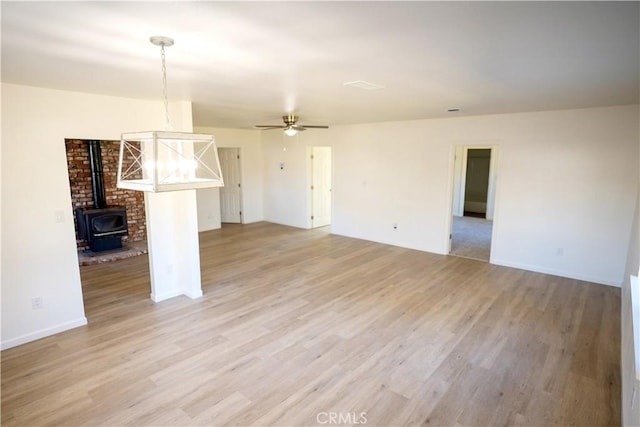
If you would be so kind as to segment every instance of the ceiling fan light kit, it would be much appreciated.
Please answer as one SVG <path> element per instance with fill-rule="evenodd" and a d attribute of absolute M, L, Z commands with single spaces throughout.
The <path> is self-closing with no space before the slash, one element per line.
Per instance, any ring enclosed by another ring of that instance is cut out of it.
<path fill-rule="evenodd" d="M 152 36 L 149 42 L 161 48 L 165 117 L 165 131 L 122 133 L 118 163 L 117 188 L 151 192 L 159 192 L 218 187 L 224 186 L 215 140 L 212 135 L 172 131 L 169 118 L 166 75 L 165 53 L 164 48 L 174 45 L 174 39 L 162 36 Z"/>
<path fill-rule="evenodd" d="M 328 126 L 324 125 L 301 125 L 297 124 L 298 116 L 293 114 L 283 115 L 282 118 L 285 125 L 255 125 L 254 128 L 264 130 L 279 129 L 283 129 L 285 135 L 290 136 L 294 136 L 300 131 L 304 131 L 308 129 L 328 129 Z"/>

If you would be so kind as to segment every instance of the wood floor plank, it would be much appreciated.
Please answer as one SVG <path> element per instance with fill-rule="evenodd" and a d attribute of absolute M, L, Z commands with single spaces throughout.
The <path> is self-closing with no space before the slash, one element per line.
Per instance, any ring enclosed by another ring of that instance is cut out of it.
<path fill-rule="evenodd" d="M 370 426 L 428 425 L 618 425 L 620 421 L 620 289 L 498 266 L 467 259 L 437 255 L 327 234 L 327 229 L 303 230 L 267 223 L 228 226 L 200 234 L 203 299 L 179 297 L 156 304 L 151 301 L 147 255 L 80 268 L 88 325 L 1 352 L 1 422 L 3 426 L 78 425 L 214 425 L 218 426 L 321 425 L 318 413 L 342 415 L 342 425 L 353 425 L 362 413 Z"/>

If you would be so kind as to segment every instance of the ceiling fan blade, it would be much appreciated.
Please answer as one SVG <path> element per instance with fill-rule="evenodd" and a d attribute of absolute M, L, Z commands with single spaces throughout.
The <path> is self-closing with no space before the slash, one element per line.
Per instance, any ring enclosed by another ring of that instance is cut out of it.
<path fill-rule="evenodd" d="M 297 124 L 298 117 L 294 114 L 290 114 L 282 116 L 285 125 L 256 125 L 252 127 L 263 130 L 278 129 L 285 129 L 285 133 L 289 129 L 297 131 L 304 131 L 308 129 L 328 129 L 328 126 L 324 125 L 308 125 L 308 126 Z"/>
<path fill-rule="evenodd" d="M 274 129 L 282 129 L 286 126 L 276 125 L 254 125 L 253 127 L 257 129 L 267 130 Z"/>

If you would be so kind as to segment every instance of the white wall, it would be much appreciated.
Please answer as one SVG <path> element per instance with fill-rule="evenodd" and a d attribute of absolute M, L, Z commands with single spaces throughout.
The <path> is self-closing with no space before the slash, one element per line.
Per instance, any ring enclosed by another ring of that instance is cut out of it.
<path fill-rule="evenodd" d="M 151 286 L 151 299 L 156 302 L 184 294 L 191 298 L 198 298 L 202 296 L 198 226 L 196 189 L 161 193 L 145 193 L 145 207 Z M 193 132 L 191 102 L 173 102 L 174 111 L 170 111 L 172 117 L 171 128 L 176 131 Z"/>
<path fill-rule="evenodd" d="M 325 130 L 311 130 L 299 133 L 295 136 L 289 137 L 279 130 L 262 131 L 262 138 L 264 154 L 263 159 L 264 181 L 264 217 L 266 221 L 302 228 L 311 228 L 310 209 L 311 203 L 309 199 L 310 171 L 309 146 L 332 146 L 332 132 Z"/>
<path fill-rule="evenodd" d="M 69 138 L 119 140 L 121 132 L 162 129 L 164 125 L 163 102 L 137 100 L 12 85 L 2 83 L 2 303 L 2 348 L 10 347 L 86 323 L 83 305 L 74 229 L 64 139 Z M 184 103 L 171 103 L 171 114 L 176 130 L 192 124 L 183 122 L 190 119 L 189 114 L 183 114 Z M 43 310 L 31 310 L 31 298 L 43 297 Z"/>
<path fill-rule="evenodd" d="M 149 261 L 151 284 L 151 300 L 157 302 L 180 295 L 185 295 L 191 298 L 198 298 L 202 296 L 198 230 L 196 190 L 185 190 L 156 193 L 145 193 L 145 199 L 147 234 L 147 241 L 149 252 Z"/>
<path fill-rule="evenodd" d="M 220 201 L 219 188 L 209 188 L 205 189 L 196 189 L 198 220 L 198 231 L 201 232 L 221 228 Z"/>
<path fill-rule="evenodd" d="M 262 148 L 260 137 L 260 131 L 222 128 L 202 127 L 195 127 L 194 131 L 198 133 L 213 134 L 217 147 L 239 147 L 241 156 L 242 192 L 242 223 L 251 223 L 263 220 Z M 197 190 L 199 231 L 203 231 L 220 228 L 220 207 L 219 188 Z"/>
<path fill-rule="evenodd" d="M 618 286 L 622 283 L 637 186 L 638 151 L 637 106 L 614 107 L 340 126 L 333 126 L 327 131 L 307 131 L 296 140 L 275 131 L 263 132 L 265 176 L 265 220 L 300 227 L 307 227 L 306 145 L 332 145 L 334 162 L 332 233 L 438 253 L 446 253 L 450 222 L 453 145 L 500 145 L 492 259 L 494 263 Z M 284 171 L 278 170 L 280 161 L 286 162 Z"/>

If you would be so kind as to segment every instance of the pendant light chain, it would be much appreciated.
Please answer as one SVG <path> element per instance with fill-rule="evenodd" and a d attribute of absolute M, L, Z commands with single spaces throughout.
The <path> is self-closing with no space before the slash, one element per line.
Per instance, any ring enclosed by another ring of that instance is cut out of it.
<path fill-rule="evenodd" d="M 161 45 L 162 73 L 163 73 L 163 91 L 164 99 L 165 117 L 166 121 L 165 126 L 166 130 L 171 130 L 171 126 L 170 122 L 168 102 L 167 89 L 167 83 L 165 53 L 165 45 L 163 42 Z"/>

